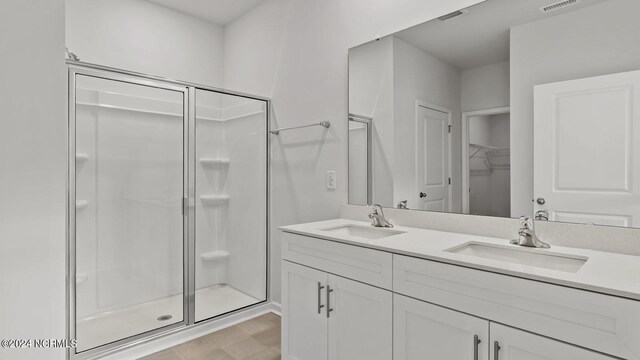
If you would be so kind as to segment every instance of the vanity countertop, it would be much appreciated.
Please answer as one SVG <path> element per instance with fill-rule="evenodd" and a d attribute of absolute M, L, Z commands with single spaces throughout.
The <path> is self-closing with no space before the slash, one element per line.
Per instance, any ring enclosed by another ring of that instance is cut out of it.
<path fill-rule="evenodd" d="M 368 239 L 342 234 L 331 233 L 325 230 L 347 225 L 371 227 L 370 223 L 346 219 L 335 219 L 331 220 L 279 227 L 283 231 L 348 244 L 455 265 L 580 289 L 611 295 L 640 300 L 640 256 L 626 255 L 585 249 L 556 246 L 552 244 L 551 249 L 532 249 L 509 245 L 509 240 L 474 235 L 398 226 L 387 230 L 405 232 L 377 239 Z M 582 257 L 588 259 L 577 272 L 567 272 L 503 261 L 446 251 L 466 244 L 470 242 L 497 245 L 507 245 L 519 250 L 529 251 L 542 254 L 551 252 L 555 255 L 565 255 L 569 257 Z"/>

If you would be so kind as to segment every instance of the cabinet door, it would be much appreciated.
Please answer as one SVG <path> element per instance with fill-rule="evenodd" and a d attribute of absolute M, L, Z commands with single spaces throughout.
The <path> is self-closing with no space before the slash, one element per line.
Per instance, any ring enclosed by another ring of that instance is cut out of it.
<path fill-rule="evenodd" d="M 282 265 L 282 358 L 292 360 L 327 360 L 327 320 L 324 307 L 326 299 L 327 274 L 323 272 L 283 260 Z"/>
<path fill-rule="evenodd" d="M 329 348 L 329 360 L 392 360 L 392 293 L 388 291 L 337 276 L 329 275 L 329 289 L 331 290 L 328 304 Z"/>
<path fill-rule="evenodd" d="M 465 360 L 487 360 L 489 337 L 489 322 L 485 320 L 400 295 L 394 294 L 394 360 L 448 359 Z"/>
<path fill-rule="evenodd" d="M 491 331 L 490 358 L 494 360 L 613 360 L 614 358 L 561 342 L 512 328 L 497 324 L 491 322 L 490 331 Z"/>

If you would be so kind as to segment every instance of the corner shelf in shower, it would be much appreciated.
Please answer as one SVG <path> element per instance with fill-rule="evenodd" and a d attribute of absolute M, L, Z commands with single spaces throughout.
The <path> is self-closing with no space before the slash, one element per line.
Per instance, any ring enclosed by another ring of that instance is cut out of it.
<path fill-rule="evenodd" d="M 84 162 L 88 160 L 89 159 L 89 155 L 85 153 L 76 153 L 75 155 L 75 159 L 77 163 Z"/>
<path fill-rule="evenodd" d="M 203 205 L 210 206 L 215 206 L 226 205 L 229 201 L 230 198 L 229 195 L 202 195 L 201 194 L 200 199 Z"/>
<path fill-rule="evenodd" d="M 88 207 L 89 203 L 89 201 L 87 200 L 77 200 L 76 203 L 76 209 L 80 210 L 85 208 Z"/>
<path fill-rule="evenodd" d="M 79 272 L 76 275 L 76 284 L 79 285 L 85 283 L 88 278 L 88 274 L 87 273 Z"/>
<path fill-rule="evenodd" d="M 209 158 L 205 157 L 199 159 L 202 166 L 204 166 L 208 167 L 218 165 L 227 165 L 231 162 L 230 161 L 229 159 L 215 158 Z"/>
<path fill-rule="evenodd" d="M 202 261 L 219 261 L 227 259 L 230 255 L 228 251 L 222 250 L 217 250 L 219 251 L 213 251 L 199 254 Z"/>

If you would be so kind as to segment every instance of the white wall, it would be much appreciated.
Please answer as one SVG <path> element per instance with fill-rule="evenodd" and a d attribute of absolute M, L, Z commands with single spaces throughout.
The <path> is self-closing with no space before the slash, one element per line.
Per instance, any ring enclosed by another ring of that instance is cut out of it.
<path fill-rule="evenodd" d="M 512 216 L 532 215 L 531 199 L 535 197 L 533 191 L 533 89 L 534 85 L 640 69 L 640 48 L 638 44 L 638 35 L 640 31 L 640 24 L 637 20 L 637 15 L 640 11 L 640 3 L 636 0 L 617 0 L 607 2 L 511 29 L 511 101 L 512 115 L 511 139 L 512 161 Z M 603 19 L 610 21 L 611 26 L 601 26 Z"/>
<path fill-rule="evenodd" d="M 452 11 L 479 2 L 474 0 L 443 1 L 439 0 L 384 0 L 373 2 L 366 0 L 336 0 L 316 1 L 294 0 L 268 0 L 238 21 L 228 26 L 225 36 L 243 40 L 226 43 L 225 51 L 231 58 L 248 54 L 243 60 L 244 69 L 259 69 L 250 72 L 229 67 L 225 71 L 225 87 L 268 96 L 273 99 L 274 111 L 271 126 L 291 126 L 329 119 L 333 126 L 325 132 L 322 128 L 312 128 L 283 133 L 277 137 L 272 137 L 271 252 L 271 290 L 274 301 L 280 301 L 280 251 L 278 226 L 308 221 L 333 218 L 339 215 L 339 206 L 347 201 L 346 189 L 347 157 L 347 52 L 349 48 L 417 24 Z M 337 191 L 325 190 L 325 175 L 327 170 L 337 170 Z M 259 30 L 270 33 L 253 37 Z"/>
<path fill-rule="evenodd" d="M 66 73 L 64 63 L 64 2 L 60 0 L 5 0 L 0 3 L 0 105 L 2 112 L 0 126 L 0 233 L 0 338 L 65 338 L 65 282 L 66 124 L 65 108 L 66 98 Z M 60 349 L 0 349 L 0 359 L 64 359 L 65 351 Z"/>
<path fill-rule="evenodd" d="M 219 87 L 223 85 L 223 65 L 224 61 L 223 48 L 223 27 L 141 0 L 66 0 L 66 45 L 84 61 L 153 75 L 194 82 Z"/>
<path fill-rule="evenodd" d="M 393 162 L 394 190 L 394 201 L 409 200 L 408 204 L 409 208 L 418 208 L 418 201 L 416 183 L 416 100 L 432 105 L 445 108 L 452 112 L 452 125 L 450 150 L 451 164 L 461 164 L 460 121 L 461 88 L 460 73 L 456 68 L 407 43 L 399 38 L 395 38 L 393 48 L 394 84 L 394 138 L 395 150 Z M 461 167 L 454 165 L 450 169 L 452 181 L 452 207 L 450 211 L 461 212 Z"/>
<path fill-rule="evenodd" d="M 464 70 L 461 72 L 462 110 L 464 112 L 504 107 L 508 107 L 510 102 L 509 96 L 510 76 L 510 69 L 509 62 L 505 61 L 480 67 Z"/>
<path fill-rule="evenodd" d="M 393 99 L 394 93 L 393 44 L 395 39 L 391 35 L 378 40 L 362 45 L 349 52 L 349 113 L 365 116 L 372 118 L 372 131 L 373 185 L 373 203 L 380 204 L 384 206 L 394 206 L 394 147 L 394 104 Z M 366 206 L 366 201 L 361 204 Z"/>

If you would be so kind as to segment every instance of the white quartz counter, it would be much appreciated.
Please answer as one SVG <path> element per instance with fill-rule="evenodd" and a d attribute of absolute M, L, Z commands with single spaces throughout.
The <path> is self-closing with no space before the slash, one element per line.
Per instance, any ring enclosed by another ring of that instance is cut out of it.
<path fill-rule="evenodd" d="M 279 227 L 282 231 L 359 246 L 461 266 L 581 289 L 611 295 L 640 300 L 640 256 L 625 255 L 584 249 L 554 246 L 550 249 L 531 249 L 510 245 L 508 240 L 495 238 L 417 228 L 397 226 L 389 230 L 405 232 L 374 240 L 352 236 L 332 233 L 324 230 L 346 225 L 370 226 L 371 223 L 345 219 L 335 219 L 324 221 Z M 498 245 L 508 245 L 520 250 L 545 253 L 563 254 L 572 257 L 583 257 L 588 259 L 577 272 L 567 272 L 491 259 L 445 251 L 463 245 L 469 242 L 474 242 Z"/>

